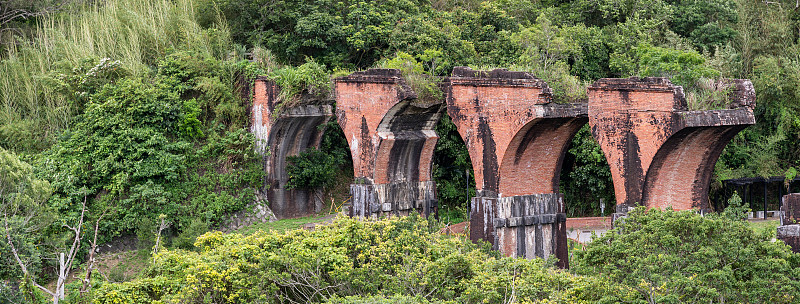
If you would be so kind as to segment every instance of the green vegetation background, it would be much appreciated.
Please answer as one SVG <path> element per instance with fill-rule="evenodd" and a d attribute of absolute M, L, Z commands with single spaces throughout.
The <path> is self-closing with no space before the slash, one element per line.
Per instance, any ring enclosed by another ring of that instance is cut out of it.
<path fill-rule="evenodd" d="M 663 76 L 684 87 L 692 109 L 725 108 L 725 100 L 714 79 L 751 78 L 757 92 L 756 125 L 741 132 L 724 151 L 716 167 L 713 188 L 718 189 L 720 179 L 776 175 L 795 178 L 800 159 L 800 12 L 795 1 L 699 0 L 575 0 L 571 1 L 525 0 L 390 0 L 376 1 L 340 0 L 110 0 L 77 2 L 50 13 L 0 24 L 0 189 L 5 217 L 2 232 L 10 231 L 25 260 L 40 279 L 52 279 L 52 251 L 65 246 L 72 235 L 64 226 L 76 223 L 84 200 L 88 206 L 88 223 L 100 218 L 101 243 L 122 235 L 136 235 L 144 248 L 152 247 L 160 214 L 173 223 L 165 232 L 169 246 L 195 250 L 193 239 L 254 200 L 263 186 L 263 172 L 249 128 L 248 87 L 255 75 L 268 75 L 281 84 L 283 103 L 296 102 L 298 94 L 330 95 L 330 77 L 376 66 L 401 68 L 415 87 L 435 99 L 438 93 L 429 83 L 461 65 L 484 69 L 498 67 L 532 72 L 553 86 L 558 103 L 583 100 L 587 84 L 602 77 Z M 570 216 L 599 214 L 598 198 L 613 208 L 613 186 L 603 154 L 585 127 L 574 139 L 565 160 L 561 184 Z M 435 128 L 441 137 L 435 151 L 434 172 L 439 198 L 448 221 L 463 220 L 469 198 L 474 194 L 474 181 L 468 154 L 452 123 L 446 115 Z M 348 152 L 333 123 L 322 148 L 295 159 L 293 187 L 330 187 L 331 178 L 349 169 Z M 5 241 L 0 246 L 0 280 L 18 280 L 21 275 Z M 51 6 L 55 1 L 3 1 L 7 7 L 37 11 Z M 85 238 L 80 260 L 89 247 Z"/>

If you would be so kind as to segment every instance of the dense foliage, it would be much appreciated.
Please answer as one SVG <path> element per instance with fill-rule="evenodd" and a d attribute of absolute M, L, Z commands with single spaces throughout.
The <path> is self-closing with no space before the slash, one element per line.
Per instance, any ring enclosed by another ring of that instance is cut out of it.
<path fill-rule="evenodd" d="M 159 217 L 166 218 L 172 228 L 165 235 L 198 234 L 197 228 L 219 225 L 226 215 L 239 210 L 255 200 L 256 190 L 262 187 L 261 157 L 256 156 L 253 135 L 246 129 L 249 121 L 246 105 L 239 92 L 241 80 L 247 81 L 259 73 L 258 65 L 234 58 L 221 59 L 208 49 L 212 45 L 197 37 L 224 36 L 228 34 L 215 29 L 200 29 L 194 16 L 182 10 L 192 8 L 193 2 L 151 1 L 147 4 L 119 1 L 108 1 L 105 6 L 91 7 L 73 19 L 82 24 L 63 23 L 66 16 L 45 19 L 39 35 L 6 51 L 0 66 L 5 72 L 2 78 L 3 116 L 0 120 L 0 146 L 19 152 L 20 157 L 2 148 L 3 215 L 10 233 L 22 259 L 32 271 L 34 281 L 47 280 L 57 259 L 54 253 L 73 242 L 67 226 L 79 224 L 84 201 L 87 208 L 84 231 L 92 229 L 87 224 L 101 217 L 98 241 L 104 243 L 119 235 L 137 235 L 143 247 L 153 246 Z M 4 240 L 0 276 L 3 280 L 19 278 L 19 267 Z M 101 43 L 102 33 L 115 33 L 114 49 Z M 156 15 L 170 20 L 138 22 L 135 18 Z M 85 259 L 89 238 L 83 237 L 79 260 Z M 49 49 L 50 43 L 70 49 L 73 53 Z M 53 31 L 78 28 L 54 36 Z M 87 39 L 95 43 L 95 49 L 86 47 Z M 135 42 L 147 47 L 127 45 Z"/>
<path fill-rule="evenodd" d="M 580 274 L 601 274 L 615 283 L 630 287 L 650 303 L 796 303 L 800 295 L 800 255 L 795 254 L 782 242 L 770 241 L 774 234 L 770 231 L 761 234 L 757 233 L 744 221 L 716 215 L 702 216 L 692 211 L 678 211 L 637 208 L 624 219 L 615 223 L 615 228 L 590 243 L 584 251 L 578 251 L 574 267 Z"/>
<path fill-rule="evenodd" d="M 415 216 L 378 221 L 364 221 L 342 218 L 312 231 L 294 230 L 282 234 L 261 232 L 246 236 L 236 234 L 208 233 L 198 238 L 195 251 L 174 250 L 160 253 L 142 278 L 127 283 L 103 285 L 94 295 L 95 303 L 149 303 L 153 301 L 191 303 L 261 302 L 266 303 L 300 302 L 315 303 L 695 303 L 794 303 L 800 295 L 799 257 L 781 242 L 772 242 L 769 235 L 757 233 L 744 221 L 721 216 L 704 217 L 689 211 L 666 211 L 637 209 L 611 231 L 590 244 L 586 249 L 573 252 L 576 274 L 554 269 L 542 260 L 499 258 L 497 253 L 472 243 L 466 238 L 440 235 L 438 225 Z"/>
<path fill-rule="evenodd" d="M 383 303 L 405 298 L 406 303 L 498 303 L 502 302 L 615 303 L 634 300 L 636 295 L 630 289 L 613 285 L 600 278 L 572 275 L 546 266 L 543 260 L 500 258 L 497 253 L 471 243 L 468 239 L 446 236 L 439 233 L 439 225 L 415 216 L 380 221 L 362 221 L 341 217 L 330 225 L 319 227 L 313 231 L 295 230 L 284 233 L 257 232 L 249 236 L 216 232 L 205 234 L 197 239 L 195 251 L 173 250 L 160 253 L 141 279 L 119 284 L 104 284 L 94 295 L 94 303 L 150 303 L 155 300 L 164 303 L 284 303 L 291 302 L 314 303 L 376 303 L 366 298 L 380 299 L 389 296 Z"/>

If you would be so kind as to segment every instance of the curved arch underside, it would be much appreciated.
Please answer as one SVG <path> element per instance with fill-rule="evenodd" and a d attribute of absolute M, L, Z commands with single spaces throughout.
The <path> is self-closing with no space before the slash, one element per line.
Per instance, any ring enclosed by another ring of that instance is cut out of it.
<path fill-rule="evenodd" d="M 431 179 L 431 171 L 433 151 L 438 138 L 434 130 L 436 124 L 441 114 L 442 104 L 423 106 L 407 99 L 398 103 L 388 111 L 378 128 L 379 141 L 373 175 L 372 185 L 353 185 L 350 191 L 365 195 L 358 200 L 367 200 L 360 206 L 354 206 L 354 214 L 365 216 L 372 213 L 406 214 L 412 209 L 419 209 L 428 215 L 435 204 L 435 186 Z M 370 188 L 363 191 L 359 188 Z"/>
<path fill-rule="evenodd" d="M 709 207 L 708 195 L 710 180 L 717 160 L 725 147 L 739 131 L 747 127 L 747 125 L 733 125 L 727 126 L 692 127 L 683 129 L 671 136 L 657 152 L 647 173 L 644 184 L 642 196 L 642 204 L 649 208 L 657 207 L 662 209 L 669 207 L 679 210 L 698 208 L 705 209 Z"/>
<path fill-rule="evenodd" d="M 523 127 L 510 142 L 502 161 L 499 174 L 501 176 L 499 189 L 503 196 L 513 196 L 550 193 L 557 193 L 563 157 L 570 142 L 574 136 L 589 119 L 585 117 L 561 117 L 557 118 L 542 118 L 533 120 Z"/>
<path fill-rule="evenodd" d="M 267 192 L 267 197 L 273 211 L 278 218 L 289 218 L 303 216 L 319 212 L 322 203 L 311 191 L 300 189 L 284 189 L 289 179 L 286 171 L 287 157 L 296 155 L 305 150 L 312 147 L 318 148 L 325 129 L 318 127 L 330 119 L 330 114 L 322 115 L 307 115 L 285 116 L 277 118 L 271 129 L 267 143 L 270 151 L 265 164 Z M 313 111 L 317 113 L 325 113 L 325 111 Z"/>
<path fill-rule="evenodd" d="M 374 177 L 376 183 L 395 182 L 404 182 L 430 181 L 433 149 L 439 138 L 434 129 L 440 117 L 442 108 L 441 104 L 427 107 L 420 107 L 409 101 L 402 101 L 391 109 L 378 127 L 378 133 L 380 140 L 377 158 L 380 162 L 376 164 L 376 173 Z"/>

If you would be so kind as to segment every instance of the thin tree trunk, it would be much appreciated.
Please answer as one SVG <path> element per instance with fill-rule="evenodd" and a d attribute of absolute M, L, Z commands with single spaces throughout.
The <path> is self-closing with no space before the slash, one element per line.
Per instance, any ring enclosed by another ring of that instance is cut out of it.
<path fill-rule="evenodd" d="M 81 295 L 84 296 L 90 290 L 91 286 L 91 276 L 94 269 L 95 259 L 95 254 L 97 246 L 97 239 L 99 224 L 101 220 L 105 213 L 102 213 L 95 223 L 93 240 L 92 241 L 87 264 L 86 275 L 83 281 L 82 287 L 80 291 Z"/>
<path fill-rule="evenodd" d="M 55 294 L 46 288 L 40 285 L 34 281 L 27 268 L 20 258 L 17 250 L 12 241 L 8 224 L 8 221 L 7 217 L 4 217 L 4 224 L 7 240 L 8 243 L 12 251 L 14 257 L 20 267 L 22 271 L 24 276 L 30 279 L 32 284 L 36 287 L 45 292 L 55 297 Z"/>

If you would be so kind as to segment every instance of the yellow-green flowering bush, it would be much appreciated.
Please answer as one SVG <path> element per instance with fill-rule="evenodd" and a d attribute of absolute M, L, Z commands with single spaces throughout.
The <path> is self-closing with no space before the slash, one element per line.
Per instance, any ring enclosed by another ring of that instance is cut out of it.
<path fill-rule="evenodd" d="M 282 303 L 286 302 L 341 303 L 495 303 L 509 301 L 539 303 L 610 303 L 630 301 L 636 296 L 632 291 L 615 287 L 602 279 L 585 276 L 576 276 L 549 266 L 545 261 L 503 258 L 485 246 L 478 246 L 463 238 L 440 235 L 436 224 L 416 216 L 376 221 L 360 221 L 343 217 L 314 231 L 298 230 L 281 233 L 260 232 L 248 236 L 210 232 L 199 237 L 195 244 L 197 251 L 173 250 L 160 252 L 142 279 L 126 283 L 102 285 L 94 295 L 94 303 L 205 303 Z"/>

